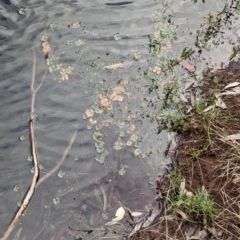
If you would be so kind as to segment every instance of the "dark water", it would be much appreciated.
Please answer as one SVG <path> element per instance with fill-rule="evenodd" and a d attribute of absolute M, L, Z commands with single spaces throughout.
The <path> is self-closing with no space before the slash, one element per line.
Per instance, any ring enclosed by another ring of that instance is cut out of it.
<path fill-rule="evenodd" d="M 154 191 L 149 185 L 168 162 L 163 153 L 168 141 L 167 133 L 163 132 L 158 135 L 148 134 L 148 122 L 136 123 L 136 133 L 141 135 L 144 139 L 142 146 L 147 152 L 152 147 L 156 151 L 144 160 L 134 156 L 129 149 L 118 151 L 112 150 L 112 142 L 116 141 L 116 128 L 108 128 L 105 132 L 107 141 L 105 148 L 110 151 L 104 164 L 95 161 L 96 153 L 92 136 L 94 129 L 87 129 L 88 121 L 81 117 L 98 97 L 96 91 L 92 86 L 105 79 L 109 87 L 116 87 L 118 79 L 130 79 L 137 75 L 138 69 L 148 65 L 148 35 L 153 34 L 152 12 L 159 7 L 152 1 L 86 1 L 17 1 L 12 1 L 0 1 L 0 42 L 1 94 L 0 109 L 1 113 L 0 130 L 0 167 L 1 222 L 0 233 L 3 234 L 17 208 L 16 203 L 22 200 L 31 181 L 31 163 L 26 159 L 30 155 L 28 123 L 31 99 L 30 89 L 33 61 L 33 51 L 36 55 L 36 85 L 39 84 L 47 67 L 44 54 L 41 48 L 41 36 L 47 35 L 52 51 L 62 64 L 74 66 L 74 71 L 69 76 L 69 81 L 59 83 L 57 74 L 48 73 L 36 97 L 35 110 L 37 117 L 35 124 L 35 133 L 39 160 L 44 169 L 40 172 L 42 177 L 57 164 L 68 144 L 77 124 L 77 136 L 64 162 L 58 170 L 38 187 L 25 216 L 16 227 L 11 239 L 19 228 L 23 228 L 19 239 L 55 239 L 71 239 L 73 234 L 66 231 L 66 226 L 77 228 L 100 227 L 105 221 L 101 216 L 103 208 L 97 196 L 103 199 L 101 189 L 95 184 L 100 180 L 107 197 L 113 192 L 112 203 L 107 206 L 106 213 L 110 220 L 118 207 L 117 200 L 136 210 L 141 210 L 154 200 Z M 222 2 L 211 1 L 207 4 L 194 4 L 189 1 L 182 1 L 176 4 L 173 0 L 172 10 L 179 28 L 179 37 L 172 47 L 177 53 L 183 46 L 194 43 L 194 38 L 188 33 L 198 27 L 203 16 L 210 11 L 218 11 L 222 6 Z M 206 54 L 206 58 L 218 65 L 226 61 L 230 53 L 230 49 L 223 45 L 221 47 Z M 112 73 L 103 69 L 104 66 L 123 61 L 131 61 L 137 51 L 141 52 L 142 58 L 132 66 L 116 70 Z M 143 94 L 147 91 L 141 88 L 143 82 L 138 85 L 133 84 L 128 88 L 135 89 L 136 94 Z M 77 38 L 84 42 L 80 54 L 76 53 L 78 47 L 74 43 Z M 131 111 L 136 112 L 144 97 L 133 103 Z M 118 174 L 121 164 L 128 166 L 124 177 Z M 95 69 L 85 62 L 94 59 L 98 65 Z M 72 23 L 80 22 L 85 28 L 72 28 Z M 67 174 L 62 178 L 56 176 L 61 169 Z M 197 63 L 199 73 L 206 66 L 202 63 Z M 120 33 L 122 38 L 117 42 L 114 38 L 115 33 Z M 58 196 L 61 202 L 55 206 L 52 202 Z M 24 15 L 19 14 L 20 7 L 26 9 Z M 25 136 L 25 141 L 20 141 L 19 136 Z M 14 186 L 20 187 L 17 192 L 13 191 Z M 104 118 L 99 116 L 96 120 L 100 121 Z M 67 45 L 71 39 L 73 44 Z"/>

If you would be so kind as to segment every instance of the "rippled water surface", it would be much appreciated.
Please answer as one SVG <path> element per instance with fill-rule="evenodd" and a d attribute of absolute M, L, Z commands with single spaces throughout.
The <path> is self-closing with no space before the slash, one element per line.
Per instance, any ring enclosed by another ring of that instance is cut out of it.
<path fill-rule="evenodd" d="M 139 68 L 147 68 L 149 55 L 148 46 L 148 36 L 153 34 L 152 12 L 159 7 L 152 1 L 140 0 L 136 1 L 102 0 L 85 0 L 63 1 L 58 0 L 34 1 L 4 1 L 0 2 L 0 56 L 1 78 L 0 110 L 1 114 L 0 127 L 0 169 L 1 220 L 0 231 L 2 235 L 17 209 L 17 202 L 22 200 L 31 181 L 32 175 L 31 171 L 32 163 L 26 159 L 30 155 L 29 133 L 28 124 L 31 100 L 30 84 L 31 84 L 34 53 L 36 54 L 36 70 L 35 79 L 37 88 L 47 68 L 45 55 L 42 51 L 41 40 L 43 35 L 47 36 L 54 58 L 65 66 L 73 66 L 74 70 L 69 76 L 69 80 L 59 83 L 59 74 L 48 72 L 36 96 L 35 109 L 37 116 L 35 123 L 35 133 L 39 160 L 42 167 L 41 178 L 58 164 L 72 137 L 77 128 L 77 135 L 63 163 L 58 170 L 38 187 L 25 216 L 16 227 L 12 236 L 22 226 L 21 239 L 58 239 L 72 239 L 73 233 L 69 233 L 66 226 L 78 229 L 96 227 L 106 222 L 101 215 L 105 214 L 110 220 L 118 207 L 118 201 L 135 210 L 142 210 L 154 200 L 154 192 L 150 184 L 169 161 L 163 153 L 168 141 L 167 133 L 163 132 L 158 135 L 148 135 L 148 121 L 132 122 L 136 128 L 135 133 L 142 136 L 142 149 L 149 153 L 149 157 L 141 159 L 133 155 L 131 147 L 116 151 L 111 144 L 118 139 L 117 127 L 104 129 L 105 149 L 109 152 L 103 165 L 95 160 L 96 154 L 93 137 L 94 128 L 88 129 L 89 121 L 82 118 L 84 114 L 98 98 L 96 88 L 96 84 L 111 88 L 118 86 L 119 79 L 127 79 L 130 83 L 132 78 L 137 76 Z M 194 44 L 194 39 L 188 32 L 196 30 L 207 11 L 219 11 L 223 4 L 218 1 L 211 1 L 207 4 L 194 4 L 189 1 L 180 1 L 172 7 L 179 30 L 179 37 L 172 47 L 177 53 L 185 44 Z M 130 111 L 133 115 L 144 102 L 143 98 L 148 92 L 141 87 L 147 82 L 129 84 L 129 88 L 137 95 L 142 97 L 132 103 Z M 112 72 L 103 68 L 113 63 L 131 62 L 135 52 L 140 52 L 143 57 L 132 65 Z M 207 54 L 208 59 L 214 54 L 213 63 L 225 62 L 230 53 L 225 46 Z M 115 117 L 123 118 L 121 109 L 125 111 L 127 106 L 119 105 Z M 127 166 L 125 176 L 120 175 L 121 166 Z M 53 199 L 58 197 L 61 203 L 54 205 Z M 82 45 L 76 47 L 75 40 L 82 40 Z M 66 174 L 62 179 L 58 175 L 60 170 Z M 114 37 L 118 33 L 122 36 L 117 42 Z M 73 23 L 81 23 L 80 28 L 74 28 Z M 100 115 L 95 119 L 100 122 L 105 118 Z M 104 194 L 107 199 L 107 206 L 104 210 Z M 21 8 L 25 9 L 25 14 L 18 13 Z M 199 64 L 199 72 L 203 69 L 203 65 Z M 13 191 L 14 186 L 19 187 L 17 192 Z M 150 154 L 152 148 L 156 150 L 154 154 Z M 130 135 L 123 137 L 126 142 Z M 89 66 L 95 62 L 95 67 Z M 20 141 L 21 136 L 26 140 Z"/>

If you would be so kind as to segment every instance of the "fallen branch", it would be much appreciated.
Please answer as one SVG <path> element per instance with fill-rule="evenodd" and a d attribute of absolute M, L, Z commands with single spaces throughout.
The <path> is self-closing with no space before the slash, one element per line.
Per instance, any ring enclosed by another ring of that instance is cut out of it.
<path fill-rule="evenodd" d="M 22 215 L 24 215 L 32 197 L 35 191 L 39 177 L 39 173 L 38 162 L 35 143 L 34 129 L 33 120 L 34 122 L 33 116 L 34 112 L 35 96 L 37 91 L 34 90 L 35 77 L 36 61 L 36 57 L 34 52 L 33 61 L 32 79 L 31 82 L 31 91 L 32 95 L 31 102 L 31 108 L 29 122 L 29 127 L 31 147 L 31 151 L 33 159 L 34 171 L 34 173 L 31 184 L 25 196 L 21 206 L 10 223 L 7 229 L 4 234 L 0 240 L 6 240 L 9 236 L 20 219 Z"/>
<path fill-rule="evenodd" d="M 31 84 L 31 106 L 29 122 L 29 131 L 31 147 L 31 153 L 33 158 L 34 172 L 32 182 L 29 188 L 21 206 L 10 223 L 2 238 L 0 238 L 0 240 L 6 240 L 9 236 L 20 219 L 22 215 L 24 215 L 36 188 L 45 180 L 56 172 L 64 161 L 75 139 L 77 134 L 78 128 L 77 129 L 78 124 L 75 125 L 75 130 L 71 138 L 67 147 L 63 153 L 58 163 L 51 171 L 46 174 L 43 178 L 39 179 L 40 175 L 39 171 L 39 167 L 37 155 L 37 151 L 34 132 L 34 118 L 35 100 L 36 94 L 40 88 L 45 78 L 47 71 L 48 70 L 46 70 L 40 83 L 36 90 L 34 86 L 35 82 L 36 60 L 36 56 L 34 52 L 33 59 L 33 64 Z"/>

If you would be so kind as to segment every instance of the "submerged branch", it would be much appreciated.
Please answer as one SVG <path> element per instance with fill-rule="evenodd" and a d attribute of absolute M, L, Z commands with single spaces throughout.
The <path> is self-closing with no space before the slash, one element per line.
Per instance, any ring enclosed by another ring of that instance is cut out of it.
<path fill-rule="evenodd" d="M 44 181 L 49 177 L 55 173 L 57 171 L 64 161 L 69 151 L 70 150 L 75 139 L 77 134 L 78 128 L 77 129 L 78 124 L 75 125 L 76 129 L 72 135 L 71 139 L 70 140 L 68 145 L 62 155 L 59 161 L 55 167 L 49 172 L 42 177 L 38 182 L 37 185 L 37 187 Z"/>

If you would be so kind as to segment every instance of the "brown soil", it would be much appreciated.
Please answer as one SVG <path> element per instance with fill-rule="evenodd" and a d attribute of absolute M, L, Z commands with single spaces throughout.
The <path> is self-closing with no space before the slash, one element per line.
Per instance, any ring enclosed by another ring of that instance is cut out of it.
<path fill-rule="evenodd" d="M 190 126 L 184 135 L 177 151 L 177 165 L 186 180 L 186 190 L 193 192 L 205 188 L 216 205 L 218 212 L 214 218 L 212 225 L 219 233 L 217 238 L 211 233 L 206 239 L 228 239 L 229 236 L 232 239 L 240 239 L 240 196 L 239 192 L 240 186 L 239 175 L 240 158 L 239 151 L 232 147 L 232 144 L 239 144 L 239 140 L 230 143 L 227 141 L 219 140 L 219 136 L 225 133 L 229 135 L 239 133 L 240 129 L 240 100 L 239 95 L 228 95 L 222 98 L 228 108 L 219 110 L 219 115 L 205 122 L 209 128 L 210 136 L 206 135 L 206 131 L 202 131 L 202 124 L 197 125 L 198 121 L 202 122 L 196 114 L 190 120 Z M 206 99 L 211 99 L 216 91 L 221 90 L 228 84 L 234 82 L 239 82 L 240 76 L 240 63 L 235 64 L 230 64 L 229 68 L 213 73 L 207 72 L 203 81 L 202 89 Z M 229 175 L 226 174 L 229 161 L 235 169 L 229 170 Z M 214 79 L 219 79 L 219 87 L 214 83 Z M 197 123 L 193 127 L 193 123 Z M 234 159 L 231 157 L 235 155 Z"/>
<path fill-rule="evenodd" d="M 213 113 L 204 117 L 196 111 L 189 118 L 183 133 L 176 152 L 177 168 L 182 174 L 186 181 L 186 190 L 193 192 L 199 190 L 206 189 L 210 198 L 214 201 L 217 211 L 213 219 L 206 225 L 200 222 L 196 224 L 195 219 L 185 219 L 177 214 L 169 216 L 167 216 L 167 220 L 160 220 L 154 225 L 137 233 L 134 239 L 158 240 L 165 239 L 176 239 L 180 240 L 191 239 L 190 236 L 196 236 L 201 230 L 205 230 L 206 235 L 203 239 L 211 239 L 234 240 L 240 239 L 240 144 L 240 140 L 228 141 L 224 141 L 221 137 L 232 134 L 236 134 L 240 132 L 240 100 L 239 95 L 229 95 L 222 97 L 223 101 L 227 105 L 226 109 L 217 108 Z M 224 87 L 228 84 L 234 82 L 239 82 L 240 76 L 240 63 L 230 63 L 228 69 L 223 69 L 213 73 L 209 71 L 205 73 L 201 89 L 203 94 L 203 98 L 207 101 L 206 107 L 212 104 L 215 98 L 215 92 L 222 92 Z M 201 238 L 191 238 L 195 240 Z"/>

